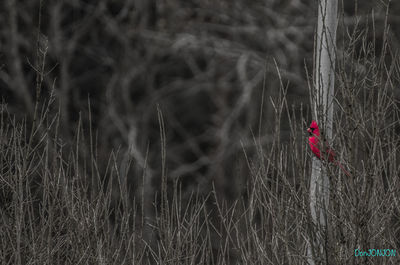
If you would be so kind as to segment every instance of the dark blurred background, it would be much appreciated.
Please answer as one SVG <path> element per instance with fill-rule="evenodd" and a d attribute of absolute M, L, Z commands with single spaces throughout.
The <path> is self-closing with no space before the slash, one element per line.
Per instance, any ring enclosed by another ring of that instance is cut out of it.
<path fill-rule="evenodd" d="M 260 137 L 259 144 L 268 144 L 277 125 L 276 116 L 271 100 L 279 96 L 282 88 L 287 89 L 288 106 L 300 115 L 310 118 L 307 78 L 312 75 L 313 37 L 316 20 L 316 1 L 292 0 L 238 1 L 222 0 L 217 1 L 149 0 L 98 0 L 43 1 L 40 12 L 40 1 L 22 0 L 8 0 L 0 2 L 0 96 L 11 114 L 32 119 L 35 103 L 37 73 L 44 58 L 43 82 L 39 103 L 43 104 L 54 88 L 55 97 L 54 110 L 61 109 L 61 133 L 66 142 L 73 141 L 78 122 L 82 122 L 84 129 L 89 130 L 89 118 L 94 131 L 100 172 L 105 168 L 111 150 L 118 150 L 121 175 L 126 175 L 133 195 L 139 189 L 144 167 L 146 167 L 146 185 L 154 192 L 160 186 L 161 158 L 160 130 L 157 107 L 162 111 L 166 132 L 166 164 L 168 181 L 178 180 L 183 189 L 189 191 L 197 190 L 207 192 L 212 189 L 212 182 L 223 198 L 234 199 L 243 192 L 248 168 L 242 151 L 254 152 L 254 138 Z M 366 24 L 367 17 L 373 15 L 375 20 L 376 39 L 378 49 L 386 12 L 386 8 L 381 1 L 344 1 L 340 8 L 340 27 L 355 27 L 358 15 L 361 24 Z M 399 33 L 399 3 L 392 3 L 389 16 L 391 27 L 392 45 L 396 46 Z M 279 126 L 281 141 L 288 139 L 289 129 L 284 121 Z M 339 31 L 338 38 L 339 48 L 345 33 Z M 88 146 L 81 145 L 82 153 L 87 153 Z"/>

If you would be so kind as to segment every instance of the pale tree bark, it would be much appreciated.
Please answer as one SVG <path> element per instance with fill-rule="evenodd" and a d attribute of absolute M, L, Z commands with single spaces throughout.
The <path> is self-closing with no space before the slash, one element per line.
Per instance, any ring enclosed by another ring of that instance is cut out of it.
<path fill-rule="evenodd" d="M 337 8 L 338 4 L 337 0 L 318 0 L 318 22 L 315 43 L 314 87 L 311 93 L 311 98 L 313 109 L 313 115 L 315 119 L 324 133 L 323 137 L 329 141 L 332 137 L 333 109 L 334 82 L 335 70 L 336 35 L 337 23 Z M 310 210 L 313 223 L 310 244 L 308 248 L 309 263 L 314 264 L 327 263 L 327 258 L 326 244 L 328 234 L 327 211 L 329 204 L 329 190 L 330 186 L 329 179 L 324 166 L 319 159 L 313 156 L 312 169 L 312 173 L 310 181 Z"/>

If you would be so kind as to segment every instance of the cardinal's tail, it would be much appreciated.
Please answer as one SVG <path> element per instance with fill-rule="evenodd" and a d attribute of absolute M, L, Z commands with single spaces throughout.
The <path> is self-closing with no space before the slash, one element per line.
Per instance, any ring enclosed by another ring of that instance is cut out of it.
<path fill-rule="evenodd" d="M 335 165 L 336 165 L 349 177 L 351 177 L 351 175 L 344 167 L 339 161 L 335 160 L 334 161 Z"/>

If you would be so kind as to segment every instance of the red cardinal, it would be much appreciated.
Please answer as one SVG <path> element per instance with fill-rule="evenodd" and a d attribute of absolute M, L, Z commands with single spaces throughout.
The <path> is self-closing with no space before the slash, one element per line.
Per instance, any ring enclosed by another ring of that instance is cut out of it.
<path fill-rule="evenodd" d="M 317 158 L 321 159 L 321 152 L 320 150 L 321 146 L 319 142 L 320 138 L 320 133 L 319 128 L 316 122 L 316 121 L 313 120 L 310 126 L 307 130 L 310 136 L 308 139 L 309 139 L 309 144 L 312 151 L 316 156 Z M 339 161 L 337 161 L 335 157 L 336 157 L 335 153 L 331 147 L 325 142 L 324 145 L 326 148 L 326 154 L 323 154 L 322 157 L 323 161 L 327 156 L 329 162 L 332 162 L 340 168 L 347 176 L 351 176 L 350 174 L 343 166 Z"/>

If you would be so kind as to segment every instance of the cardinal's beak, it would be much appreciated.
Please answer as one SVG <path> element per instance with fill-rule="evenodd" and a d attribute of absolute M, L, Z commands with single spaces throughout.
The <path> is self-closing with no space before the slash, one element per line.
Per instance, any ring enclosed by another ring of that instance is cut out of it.
<path fill-rule="evenodd" d="M 311 128 L 308 128 L 307 131 L 308 132 L 310 136 L 312 136 L 312 132 Z"/>

